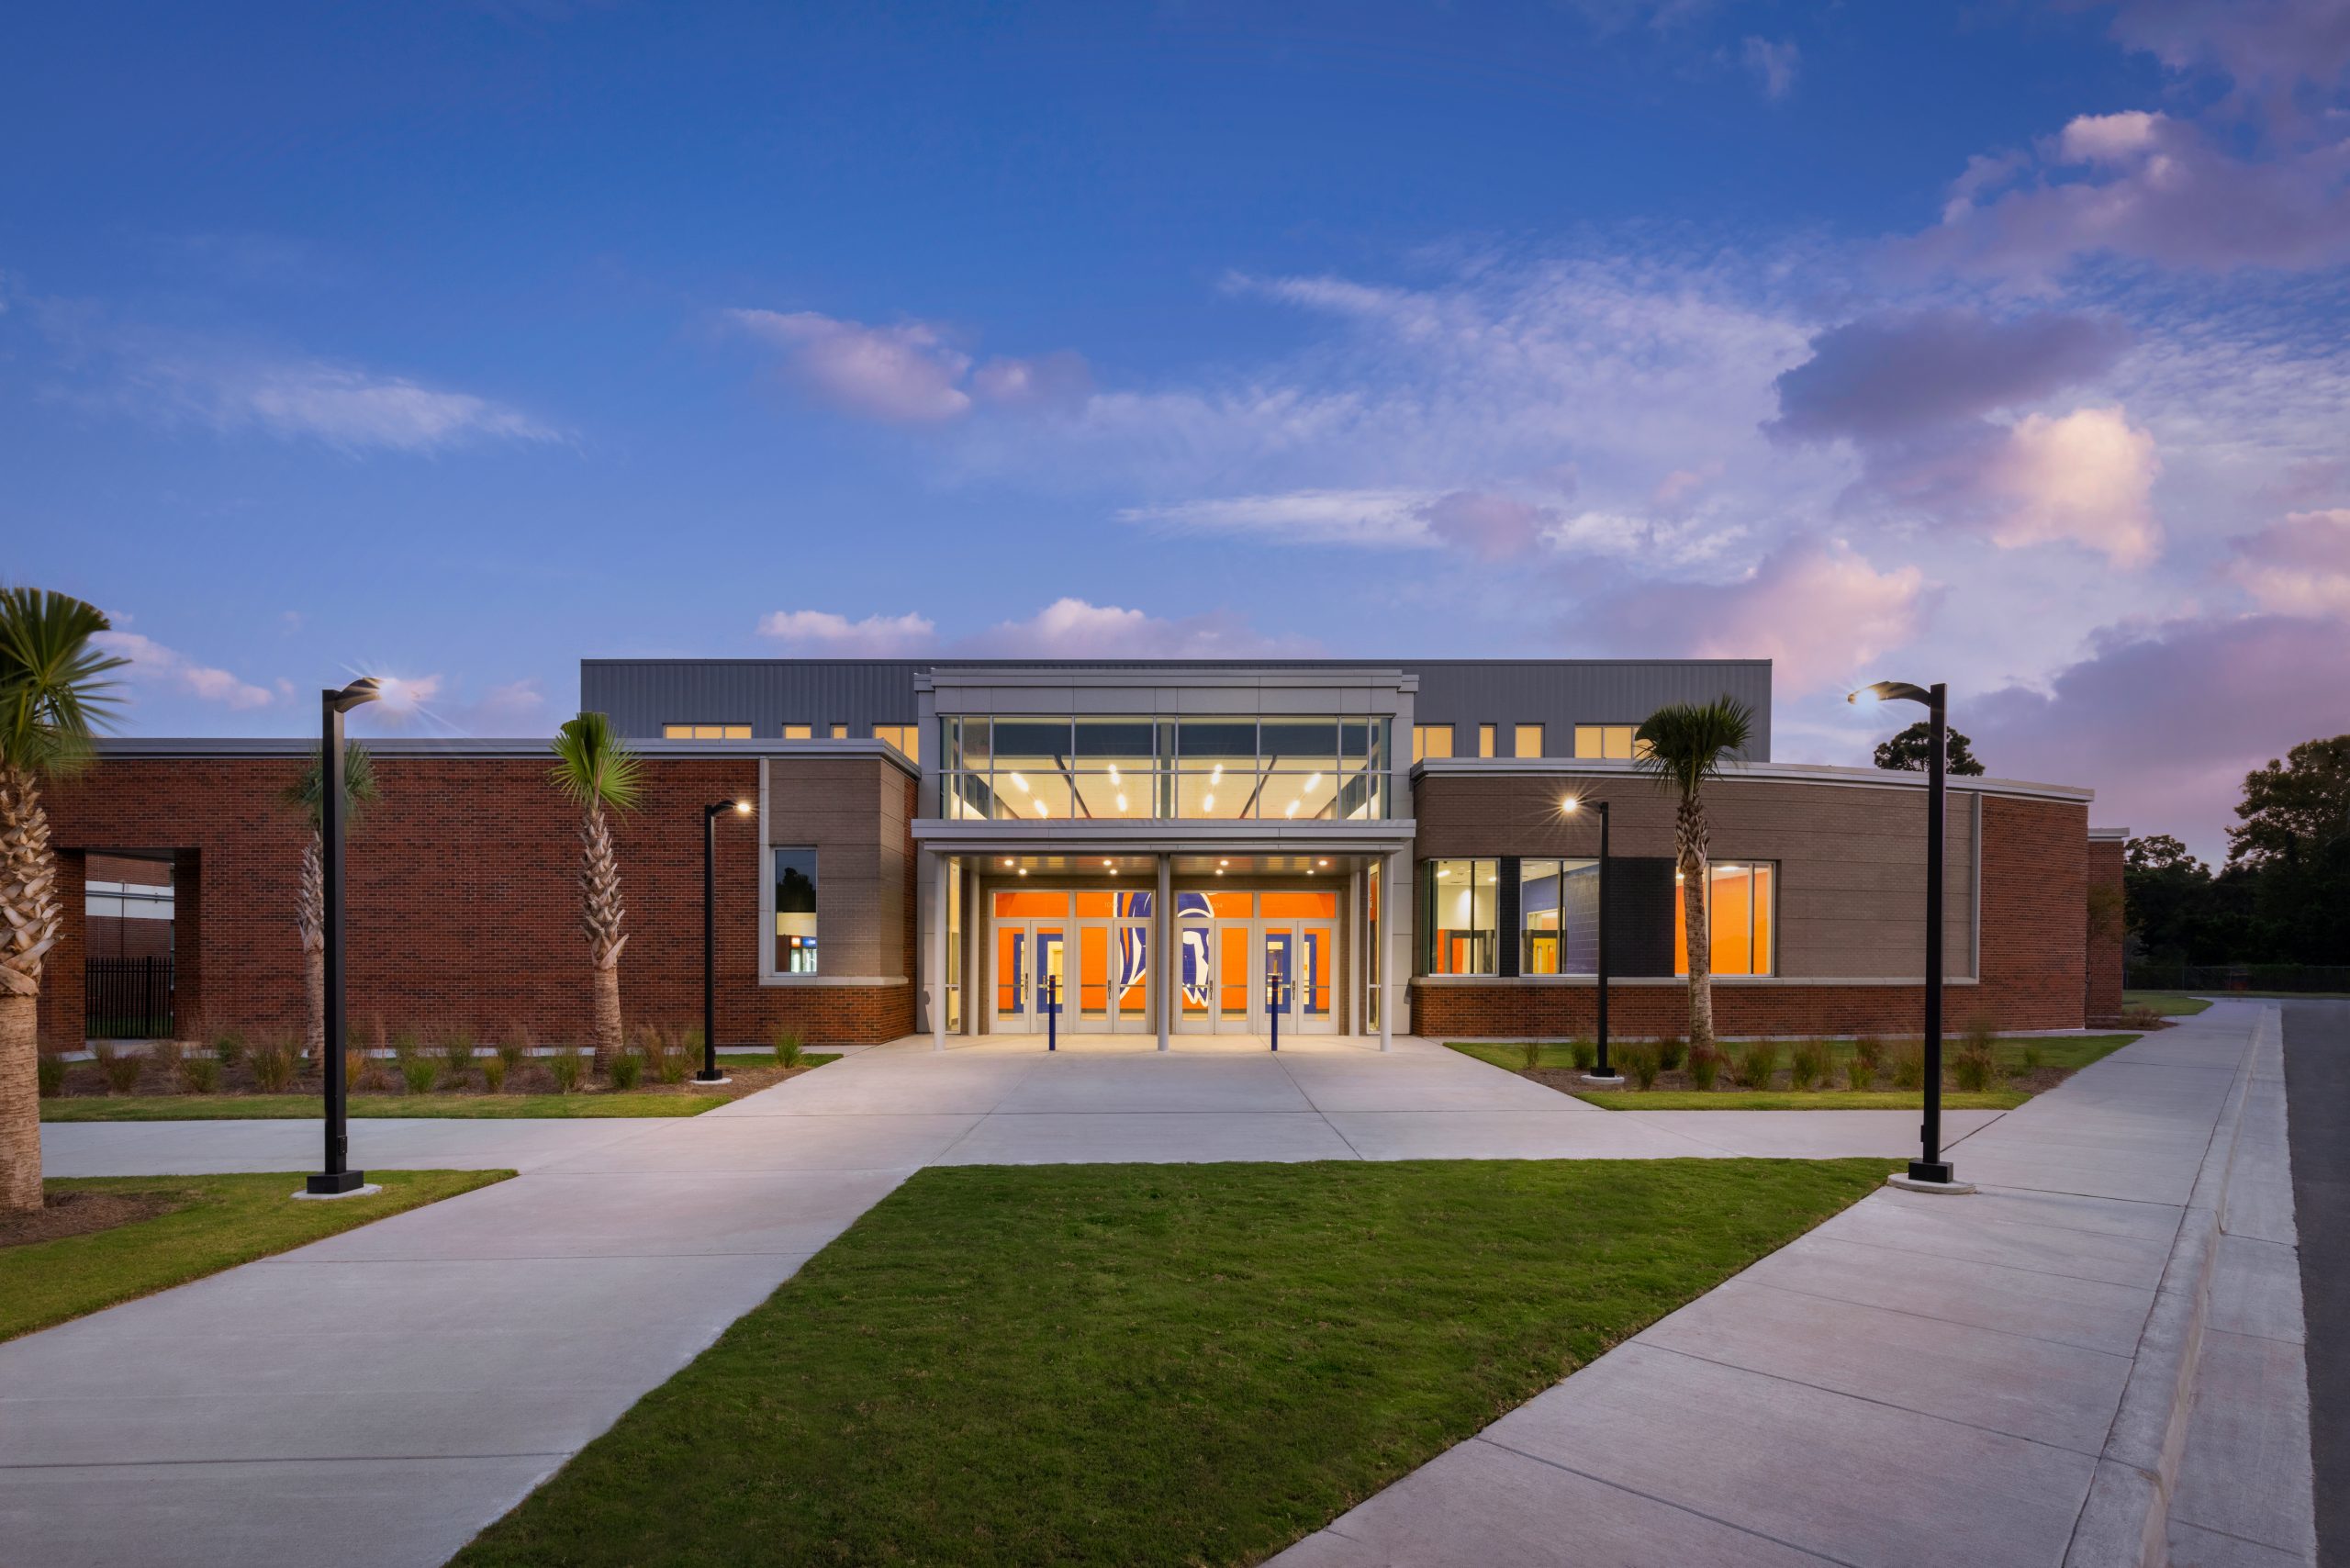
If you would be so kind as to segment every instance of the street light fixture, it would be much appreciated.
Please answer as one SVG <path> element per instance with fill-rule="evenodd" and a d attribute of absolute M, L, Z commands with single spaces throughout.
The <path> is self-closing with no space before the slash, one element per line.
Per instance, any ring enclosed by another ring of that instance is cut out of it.
<path fill-rule="evenodd" d="M 346 766 L 345 714 L 352 709 L 381 698 L 380 683 L 375 678 L 361 678 L 341 688 L 321 691 L 320 823 L 324 941 L 324 998 L 322 1082 L 325 1113 L 323 1170 L 308 1177 L 301 1197 L 333 1198 L 366 1191 L 364 1173 L 348 1166 L 345 980 L 343 908 Z"/>
<path fill-rule="evenodd" d="M 696 1074 L 696 1082 L 716 1085 L 732 1081 L 717 1066 L 716 1052 L 714 960 L 714 890 L 715 822 L 728 812 L 748 816 L 754 808 L 749 801 L 719 801 L 706 806 L 704 815 L 705 841 L 703 932 L 703 980 L 704 1063 Z"/>
<path fill-rule="evenodd" d="M 1944 959 L 1943 902 L 1946 776 L 1946 686 L 1939 682 L 1927 689 L 1905 682 L 1881 681 L 1847 695 L 1849 703 L 1902 700 L 1922 703 L 1930 712 L 1926 901 L 1924 1114 L 1920 1128 L 1921 1158 L 1910 1163 L 1907 1178 L 1892 1178 L 1902 1185 L 1931 1191 L 1966 1193 L 1974 1187 L 1955 1181 L 1953 1164 L 1942 1157 L 1942 1022 Z"/>
<path fill-rule="evenodd" d="M 1584 801 L 1581 797 L 1570 796 L 1561 801 L 1562 813 L 1575 815 L 1586 803 L 1598 813 L 1600 827 L 1598 867 L 1598 921 L 1596 1007 L 1596 1055 L 1594 1071 L 1583 1075 L 1585 1081 L 1619 1086 L 1624 1079 L 1610 1065 L 1608 1006 L 1610 979 L 1609 923 L 1606 897 L 1609 854 L 1610 802 L 1604 801 Z M 1559 881 L 1560 969 L 1563 975 L 1566 953 L 1565 884 L 1562 866 Z"/>

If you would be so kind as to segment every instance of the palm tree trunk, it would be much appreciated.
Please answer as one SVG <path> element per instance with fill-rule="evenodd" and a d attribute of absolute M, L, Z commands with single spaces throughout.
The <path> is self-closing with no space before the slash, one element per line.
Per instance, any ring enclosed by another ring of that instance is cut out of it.
<path fill-rule="evenodd" d="M 1691 1049 L 1713 1048 L 1716 1045 L 1711 990 L 1709 927 L 1707 890 L 1709 885 L 1708 834 L 1701 797 L 1685 795 L 1678 810 L 1676 861 L 1682 881 L 1684 942 L 1687 960 L 1688 1032 Z"/>
<path fill-rule="evenodd" d="M 323 1062 L 326 1002 L 323 862 L 322 836 L 314 831 L 304 853 L 297 892 L 297 923 L 305 961 L 307 1012 L 305 1045 L 311 1060 Z"/>
<path fill-rule="evenodd" d="M 62 924 L 48 823 L 32 777 L 12 767 L 0 769 L 0 1213 L 39 1209 L 43 1204 L 38 1081 L 39 997 L 44 958 L 60 935 Z"/>
<path fill-rule="evenodd" d="M 624 1047 L 625 1041 L 617 965 L 628 937 L 622 930 L 624 909 L 620 891 L 617 858 L 604 812 L 599 804 L 591 806 L 583 822 L 581 881 L 583 930 L 589 943 L 593 980 L 592 999 L 593 1065 L 601 1073 Z"/>

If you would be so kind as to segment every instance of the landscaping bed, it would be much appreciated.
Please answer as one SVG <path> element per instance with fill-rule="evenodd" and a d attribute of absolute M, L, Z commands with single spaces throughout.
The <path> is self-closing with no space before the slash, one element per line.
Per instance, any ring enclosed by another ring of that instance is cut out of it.
<path fill-rule="evenodd" d="M 1583 1081 L 1595 1049 L 1589 1042 L 1453 1043 L 1449 1047 L 1610 1110 L 1922 1109 L 1922 1041 L 1817 1040 L 1734 1043 L 1725 1046 L 1714 1084 L 1702 1086 L 1686 1064 L 1657 1070 L 1651 1084 L 1640 1086 L 1627 1052 L 1657 1051 L 1658 1042 L 1628 1042 L 1613 1049 L 1613 1064 L 1628 1077 L 1623 1088 L 1598 1087 Z M 2074 1072 L 2140 1036 L 2135 1033 L 2092 1036 L 1974 1037 L 1945 1040 L 1942 1104 L 1946 1109 L 2010 1109 L 2063 1081 Z M 1877 1053 L 1874 1070 L 1863 1071 L 1856 1066 L 1871 1049 Z M 1808 1066 L 1798 1071 L 1800 1049 L 1809 1053 Z M 1970 1071 L 1969 1055 L 1981 1064 Z"/>
<path fill-rule="evenodd" d="M 45 1185 L 50 1204 L 39 1214 L 0 1220 L 0 1341 L 505 1179 L 511 1171 L 404 1170 L 370 1173 L 383 1192 L 329 1202 L 297 1202 L 291 1196 L 306 1181 L 302 1173 L 282 1173 L 50 1180 Z"/>
<path fill-rule="evenodd" d="M 721 1057 L 729 1084 L 703 1086 L 691 1080 L 701 1057 L 670 1056 L 649 1072 L 643 1058 L 618 1075 L 594 1073 L 584 1058 L 565 1063 L 544 1054 L 509 1058 L 481 1052 L 462 1068 L 449 1052 L 412 1055 L 407 1061 L 371 1055 L 350 1062 L 349 1114 L 355 1118 L 411 1117 L 509 1118 L 691 1116 L 836 1059 L 838 1053 L 801 1053 L 792 1068 L 756 1058 Z M 301 1118 L 321 1114 L 320 1072 L 313 1063 L 256 1059 L 249 1053 L 178 1048 L 165 1043 L 148 1052 L 111 1052 L 112 1059 L 78 1063 L 52 1059 L 42 1085 L 41 1117 L 47 1122 Z"/>
<path fill-rule="evenodd" d="M 933 1168 L 919 1171 L 454 1561 L 461 1565 L 810 1562 L 1192 1564 L 1255 1562 L 1319 1527 L 1644 1327 L 1881 1185 L 1889 1162 L 1689 1159 Z"/>

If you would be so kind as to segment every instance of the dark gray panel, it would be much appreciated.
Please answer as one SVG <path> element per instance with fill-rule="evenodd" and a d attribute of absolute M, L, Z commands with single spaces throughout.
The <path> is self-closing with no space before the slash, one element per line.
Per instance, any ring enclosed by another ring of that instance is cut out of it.
<path fill-rule="evenodd" d="M 1186 671 L 1245 668 L 1299 670 L 1403 669 L 1420 680 L 1415 712 L 1418 722 L 1456 724 L 1460 755 L 1475 755 L 1475 724 L 1498 725 L 1501 750 L 1509 751 L 1516 724 L 1542 723 L 1546 756 L 1571 756 L 1575 723 L 1639 722 L 1662 705 L 1731 695 L 1755 709 L 1757 732 L 1748 759 L 1770 759 L 1770 663 L 1766 660 L 1234 660 L 1230 661 L 857 660 L 582 660 L 581 706 L 606 712 L 626 736 L 656 737 L 667 722 L 748 722 L 758 738 L 774 738 L 786 722 L 810 722 L 821 737 L 830 722 L 845 722 L 857 739 L 868 736 L 874 724 L 909 722 L 916 717 L 915 676 L 946 662 L 959 669 L 1134 670 L 1179 678 Z"/>

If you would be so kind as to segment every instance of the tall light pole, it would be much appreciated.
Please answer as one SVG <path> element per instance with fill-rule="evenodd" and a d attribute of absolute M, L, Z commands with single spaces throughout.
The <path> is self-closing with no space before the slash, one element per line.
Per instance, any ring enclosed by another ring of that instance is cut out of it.
<path fill-rule="evenodd" d="M 1924 689 L 1905 682 L 1881 681 L 1848 695 L 1848 702 L 1905 700 L 1923 703 L 1929 710 L 1929 751 L 1924 1014 L 1924 1112 L 1920 1130 L 1921 1158 L 1910 1163 L 1905 1185 L 1942 1191 L 1971 1192 L 1972 1186 L 1955 1181 L 1953 1165 L 1942 1157 L 1942 1021 L 1944 960 L 1943 901 L 1946 767 L 1946 685 L 1939 683 Z"/>
<path fill-rule="evenodd" d="M 725 813 L 748 815 L 753 808 L 748 801 L 728 801 L 707 805 L 704 813 L 705 844 L 703 930 L 703 1005 L 705 1046 L 705 1061 L 695 1076 L 698 1082 L 715 1085 L 731 1081 L 717 1067 L 715 1030 L 714 941 L 714 890 L 715 822 Z"/>
<path fill-rule="evenodd" d="M 365 1187 L 364 1173 L 348 1167 L 345 978 L 343 910 L 346 766 L 345 713 L 381 696 L 378 680 L 362 678 L 339 689 L 330 689 L 321 692 L 320 816 L 325 989 L 321 1070 L 325 1114 L 323 1170 L 308 1177 L 302 1197 L 333 1198 L 356 1193 Z"/>
<path fill-rule="evenodd" d="M 1609 1046 L 1610 925 L 1606 902 L 1610 823 L 1610 803 L 1605 801 L 1587 801 L 1599 817 L 1597 972 L 1596 980 L 1596 1056 L 1594 1071 L 1583 1075 L 1585 1081 L 1620 1086 L 1624 1079 L 1610 1065 Z M 1564 974 L 1566 955 L 1565 880 L 1562 866 L 1559 880 L 1559 947 L 1561 974 Z M 1561 812 L 1572 815 L 1587 802 L 1572 795 L 1561 801 Z"/>

